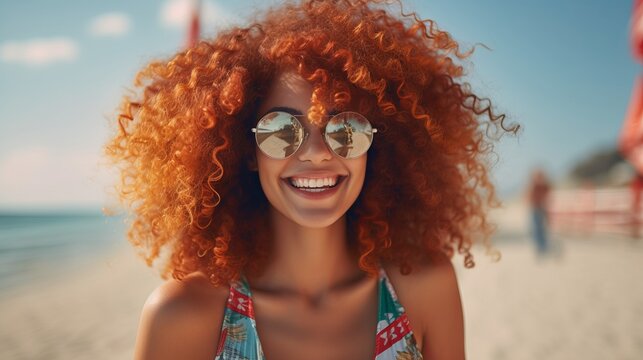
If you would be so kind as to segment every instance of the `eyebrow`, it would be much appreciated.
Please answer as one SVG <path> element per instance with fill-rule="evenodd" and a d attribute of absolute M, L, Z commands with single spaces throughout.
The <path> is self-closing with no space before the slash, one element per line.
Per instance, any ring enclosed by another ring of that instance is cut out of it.
<path fill-rule="evenodd" d="M 260 118 L 264 116 L 269 113 L 278 111 L 282 112 L 286 112 L 293 115 L 303 115 L 303 113 L 299 110 L 290 107 L 280 106 L 276 106 L 278 107 L 273 107 L 268 110 L 262 115 L 261 114 Z"/>
<path fill-rule="evenodd" d="M 281 111 L 282 112 L 286 112 L 293 115 L 297 116 L 301 116 L 304 115 L 300 110 L 289 107 L 283 106 L 277 106 L 271 108 L 261 115 L 260 118 L 271 112 Z M 332 116 L 336 115 L 340 112 L 339 111 L 335 109 L 329 112 L 328 111 L 328 116 L 332 117 Z"/>

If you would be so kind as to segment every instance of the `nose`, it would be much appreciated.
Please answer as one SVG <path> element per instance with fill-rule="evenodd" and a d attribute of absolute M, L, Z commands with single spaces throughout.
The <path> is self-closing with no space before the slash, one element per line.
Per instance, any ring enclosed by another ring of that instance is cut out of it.
<path fill-rule="evenodd" d="M 313 126 L 308 130 L 308 134 L 300 148 L 297 152 L 298 159 L 301 161 L 310 161 L 313 163 L 320 163 L 324 161 L 331 160 L 333 156 L 324 139 L 322 132 L 319 128 Z"/>

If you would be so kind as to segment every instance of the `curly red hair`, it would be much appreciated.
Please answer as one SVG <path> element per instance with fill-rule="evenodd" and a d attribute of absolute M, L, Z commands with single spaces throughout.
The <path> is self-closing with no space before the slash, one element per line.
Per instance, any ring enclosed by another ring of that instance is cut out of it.
<path fill-rule="evenodd" d="M 155 61 L 139 72 L 134 83 L 138 91 L 124 99 L 118 121 L 118 131 L 105 147 L 108 155 L 121 170 L 120 199 L 134 214 L 128 236 L 150 266 L 168 244 L 171 255 L 160 275 L 180 279 L 194 271 L 203 271 L 214 285 L 224 284 L 244 273 L 259 273 L 270 257 L 266 215 L 269 204 L 261 189 L 256 171 L 249 170 L 248 159 L 254 158 L 255 144 L 250 128 L 255 125 L 257 108 L 279 69 L 293 68 L 313 85 L 311 121 L 319 124 L 326 103 L 341 111 L 353 105 L 380 130 L 369 152 L 364 186 L 360 195 L 347 214 L 348 233 L 361 268 L 374 274 L 380 261 L 396 263 L 405 274 L 412 270 L 411 266 L 442 252 L 451 257 L 457 252 L 463 254 L 465 266 L 474 267 L 470 247 L 479 240 L 491 249 L 489 239 L 493 229 L 485 213 L 498 202 L 488 175 L 494 142 L 506 131 L 516 132 L 518 126 L 505 127 L 503 115 L 495 115 L 488 100 L 477 97 L 463 80 L 462 60 L 468 56 L 447 32 L 439 30 L 431 20 L 422 20 L 413 13 L 394 17 L 386 11 L 381 1 L 351 0 L 322 1 L 309 0 L 299 4 L 288 4 L 267 11 L 260 20 L 249 26 L 229 29 L 165 61 Z"/>

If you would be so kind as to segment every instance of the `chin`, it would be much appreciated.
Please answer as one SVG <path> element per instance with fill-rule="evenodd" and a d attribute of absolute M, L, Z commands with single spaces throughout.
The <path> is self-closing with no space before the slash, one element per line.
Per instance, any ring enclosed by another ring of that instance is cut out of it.
<path fill-rule="evenodd" d="M 289 216 L 290 220 L 302 227 L 309 228 L 320 229 L 328 227 L 334 224 L 342 218 L 346 212 L 338 214 L 318 213 L 317 214 L 311 213 L 301 214 L 303 213 L 296 214 L 296 216 Z"/>

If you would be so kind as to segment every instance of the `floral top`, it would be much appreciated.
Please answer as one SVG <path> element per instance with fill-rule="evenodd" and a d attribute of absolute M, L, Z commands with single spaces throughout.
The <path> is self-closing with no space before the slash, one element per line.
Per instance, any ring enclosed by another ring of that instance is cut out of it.
<path fill-rule="evenodd" d="M 215 360 L 265 360 L 265 358 L 257 332 L 251 292 L 247 281 L 242 280 L 231 285 Z M 376 334 L 375 360 L 405 360 L 422 359 L 422 355 L 417 347 L 410 324 L 404 309 L 398 301 L 397 296 L 387 275 L 384 270 L 380 267 L 378 291 L 379 296 L 377 329 Z"/>

